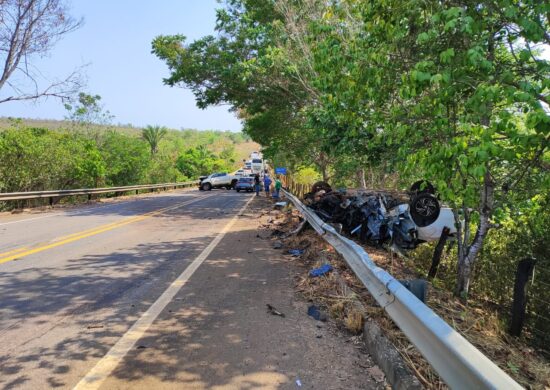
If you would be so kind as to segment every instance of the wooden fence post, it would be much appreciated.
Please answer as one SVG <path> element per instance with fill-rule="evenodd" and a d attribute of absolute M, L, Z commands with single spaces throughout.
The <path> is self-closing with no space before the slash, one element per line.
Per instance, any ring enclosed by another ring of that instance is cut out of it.
<path fill-rule="evenodd" d="M 514 336 L 520 336 L 524 324 L 527 301 L 527 282 L 532 276 L 536 260 L 532 258 L 525 258 L 518 263 L 515 279 L 514 291 L 512 309 L 512 316 L 510 329 L 510 333 Z"/>

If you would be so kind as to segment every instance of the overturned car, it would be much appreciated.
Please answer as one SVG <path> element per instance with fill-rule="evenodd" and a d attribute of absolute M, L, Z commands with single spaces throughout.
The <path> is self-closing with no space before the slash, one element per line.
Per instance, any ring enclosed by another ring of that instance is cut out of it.
<path fill-rule="evenodd" d="M 448 229 L 448 235 L 453 236 L 456 232 L 453 213 L 450 208 L 442 207 L 435 193 L 434 187 L 428 181 L 418 181 L 407 191 L 403 192 L 393 191 L 359 190 L 334 191 L 326 182 L 319 182 L 313 185 L 311 192 L 305 195 L 304 203 L 314 210 L 321 219 L 328 223 L 334 224 L 349 236 L 354 237 L 367 244 L 378 246 L 389 244 L 400 249 L 413 249 L 423 242 L 439 240 L 444 228 Z"/>

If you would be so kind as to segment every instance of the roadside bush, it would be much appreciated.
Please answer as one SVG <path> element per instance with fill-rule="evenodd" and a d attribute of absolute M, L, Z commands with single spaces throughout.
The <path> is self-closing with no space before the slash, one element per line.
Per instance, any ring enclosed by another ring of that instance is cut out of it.
<path fill-rule="evenodd" d="M 106 184 L 109 186 L 123 186 L 144 183 L 146 176 L 145 176 L 150 163 L 150 156 L 149 147 L 146 142 L 138 138 L 112 131 L 105 134 L 102 142 L 101 149 L 102 155 L 107 167 L 106 174 Z"/>

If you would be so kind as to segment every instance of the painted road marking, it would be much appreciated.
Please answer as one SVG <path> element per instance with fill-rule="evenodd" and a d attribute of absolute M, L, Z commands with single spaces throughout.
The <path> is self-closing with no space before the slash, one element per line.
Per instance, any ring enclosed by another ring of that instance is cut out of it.
<path fill-rule="evenodd" d="M 214 196 L 215 195 L 208 195 L 197 198 L 172 206 L 164 208 L 133 217 L 124 220 L 103 225 L 63 237 L 52 243 L 39 246 L 35 248 L 24 251 L 23 250 L 27 248 L 18 248 L 20 249 L 4 253 L 3 255 L 10 253 L 9 255 L 0 257 L 0 264 L 24 257 L 63 245 L 92 236 L 123 226 L 143 220 L 170 210 L 176 209 L 195 202 Z"/>
<path fill-rule="evenodd" d="M 0 252 L 0 257 L 1 259 L 4 255 L 5 256 L 19 252 L 21 252 L 29 248 L 27 247 L 19 247 L 21 248 L 16 248 L 16 249 L 1 253 Z"/>
<path fill-rule="evenodd" d="M 135 344 L 145 333 L 158 316 L 194 273 L 215 248 L 235 223 L 239 217 L 245 210 L 253 199 L 252 195 L 250 198 L 240 210 L 225 226 L 221 231 L 213 240 L 194 260 L 171 284 L 164 292 L 118 341 L 107 353 L 88 373 L 74 388 L 74 390 L 87 390 L 98 389 L 127 354 L 132 349 Z"/>

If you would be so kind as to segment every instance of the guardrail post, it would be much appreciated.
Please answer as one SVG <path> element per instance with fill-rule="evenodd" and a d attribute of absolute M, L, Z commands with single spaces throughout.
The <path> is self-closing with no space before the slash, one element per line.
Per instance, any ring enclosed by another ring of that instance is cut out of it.
<path fill-rule="evenodd" d="M 52 206 L 53 206 L 54 200 L 54 198 L 53 197 L 49 197 L 49 205 Z"/>
<path fill-rule="evenodd" d="M 92 199 L 92 194 L 88 194 L 87 197 L 88 201 L 91 201 Z"/>

